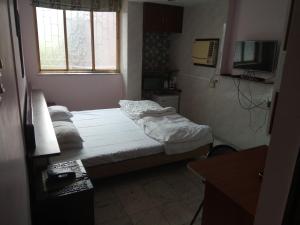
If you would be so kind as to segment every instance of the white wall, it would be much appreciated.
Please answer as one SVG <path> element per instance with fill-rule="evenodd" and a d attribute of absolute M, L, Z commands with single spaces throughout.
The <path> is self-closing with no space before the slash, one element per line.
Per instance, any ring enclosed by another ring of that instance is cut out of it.
<path fill-rule="evenodd" d="M 128 0 L 123 0 L 122 3 L 122 9 L 120 13 L 120 68 L 122 75 L 123 81 L 122 79 L 123 84 L 123 88 L 122 93 L 123 91 L 123 97 L 127 98 L 126 97 L 128 88 Z"/>
<path fill-rule="evenodd" d="M 137 100 L 141 99 L 142 71 L 142 58 L 143 36 L 143 4 L 141 3 L 129 2 L 128 7 L 128 70 L 127 99 Z"/>
<path fill-rule="evenodd" d="M 220 80 L 215 88 L 209 88 L 209 80 L 216 75 L 216 68 L 194 66 L 191 60 L 192 44 L 195 38 L 221 38 L 223 33 L 223 26 L 227 21 L 228 17 L 229 3 L 227 0 L 214 0 L 209 2 L 190 7 L 185 7 L 184 18 L 183 33 L 178 35 L 173 36 L 171 47 L 171 58 L 173 66 L 179 70 L 178 87 L 182 89 L 181 108 L 181 113 L 193 120 L 199 123 L 208 124 L 213 128 L 214 135 L 225 142 L 241 148 L 247 148 L 268 143 L 267 126 L 267 115 L 268 111 L 258 110 L 253 111 L 251 115 L 252 124 L 250 128 L 250 115 L 248 111 L 242 109 L 239 105 L 237 95 L 237 91 L 233 79 L 224 77 L 216 77 Z M 258 102 L 266 99 L 270 99 L 272 94 L 272 86 L 252 82 L 242 81 L 241 87 L 244 91 L 248 91 L 249 86 L 253 92 L 253 99 Z M 256 131 L 261 126 L 263 127 Z"/>
<path fill-rule="evenodd" d="M 142 58 L 143 36 L 143 4 L 135 2 L 129 2 L 126 0 L 123 2 L 121 16 L 121 72 L 123 76 L 124 92 L 124 98 L 132 100 L 137 100 L 141 99 L 142 72 Z"/>

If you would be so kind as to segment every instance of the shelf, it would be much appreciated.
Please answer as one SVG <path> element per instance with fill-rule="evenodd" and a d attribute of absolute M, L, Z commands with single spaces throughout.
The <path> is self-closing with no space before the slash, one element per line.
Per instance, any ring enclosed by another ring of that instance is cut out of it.
<path fill-rule="evenodd" d="M 245 80 L 259 83 L 266 84 L 271 84 L 271 85 L 275 83 L 272 81 L 267 81 L 266 79 L 259 77 L 243 75 L 239 75 L 225 74 L 221 74 L 221 76 L 229 77 L 231 78 Z"/>
<path fill-rule="evenodd" d="M 35 143 L 36 147 L 32 155 L 33 158 L 50 157 L 48 156 L 60 155 L 60 149 L 57 140 L 48 109 L 44 95 L 41 90 L 32 90 L 32 121 L 34 128 L 34 133 Z"/>
<path fill-rule="evenodd" d="M 167 95 L 180 95 L 182 91 L 183 90 L 177 89 L 158 89 L 156 90 L 143 90 L 144 95 L 145 94 L 147 93 L 151 95 L 162 95 L 160 96 Z"/>

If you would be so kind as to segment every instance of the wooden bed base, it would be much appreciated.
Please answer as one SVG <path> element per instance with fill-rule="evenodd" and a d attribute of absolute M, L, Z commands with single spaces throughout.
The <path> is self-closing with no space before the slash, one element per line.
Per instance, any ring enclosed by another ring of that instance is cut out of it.
<path fill-rule="evenodd" d="M 211 144 L 209 144 L 192 151 L 186 153 L 173 155 L 167 155 L 164 153 L 162 153 L 140 158 L 127 160 L 119 162 L 89 167 L 86 168 L 88 174 L 91 179 L 98 179 L 126 173 L 139 170 L 158 166 L 175 162 L 197 158 L 206 155 L 211 147 Z"/>

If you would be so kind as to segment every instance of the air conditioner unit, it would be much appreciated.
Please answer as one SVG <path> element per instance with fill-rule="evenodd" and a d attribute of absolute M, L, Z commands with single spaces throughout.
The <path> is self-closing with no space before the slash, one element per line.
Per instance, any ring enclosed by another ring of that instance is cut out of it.
<path fill-rule="evenodd" d="M 196 39 L 193 44 L 193 49 L 192 56 L 193 64 L 196 65 L 205 66 L 216 67 L 218 54 L 219 43 L 219 39 Z"/>

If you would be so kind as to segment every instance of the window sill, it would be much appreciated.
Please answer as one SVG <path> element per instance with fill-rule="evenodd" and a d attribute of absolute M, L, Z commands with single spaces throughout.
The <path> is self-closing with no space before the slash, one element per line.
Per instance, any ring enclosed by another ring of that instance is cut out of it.
<path fill-rule="evenodd" d="M 94 76 L 103 75 L 121 75 L 121 73 L 119 72 L 59 72 L 61 71 L 55 72 L 56 71 L 50 72 L 42 72 L 42 71 L 37 74 L 39 76 L 83 76 L 90 75 Z"/>

